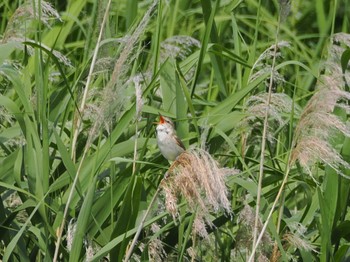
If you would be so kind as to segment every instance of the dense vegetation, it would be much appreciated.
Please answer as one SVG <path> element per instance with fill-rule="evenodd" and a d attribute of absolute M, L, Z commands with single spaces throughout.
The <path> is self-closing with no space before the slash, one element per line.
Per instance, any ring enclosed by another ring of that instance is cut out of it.
<path fill-rule="evenodd" d="M 290 261 L 343 261 L 350 258 L 350 136 L 349 115 L 350 2 L 346 0 L 281 1 L 253 0 L 192 0 L 119 0 L 23 1 L 3 0 L 0 4 L 0 194 L 0 257 L 2 261 L 121 261 L 129 258 L 133 261 Z M 163 158 L 156 145 L 155 126 L 159 112 L 176 120 L 177 133 L 189 150 L 172 163 Z"/>

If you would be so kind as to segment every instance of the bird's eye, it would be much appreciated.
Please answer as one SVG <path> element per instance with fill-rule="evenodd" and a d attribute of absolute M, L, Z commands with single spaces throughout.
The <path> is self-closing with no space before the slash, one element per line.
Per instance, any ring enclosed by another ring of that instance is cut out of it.
<path fill-rule="evenodd" d="M 173 127 L 174 127 L 174 123 L 170 120 L 165 121 L 168 123 L 166 124 L 168 124 Z"/>

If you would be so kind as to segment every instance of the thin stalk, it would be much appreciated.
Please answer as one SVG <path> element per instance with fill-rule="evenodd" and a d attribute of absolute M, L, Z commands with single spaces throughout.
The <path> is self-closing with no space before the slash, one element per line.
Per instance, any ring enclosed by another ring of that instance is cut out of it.
<path fill-rule="evenodd" d="M 86 142 L 82 156 L 79 162 L 79 163 L 75 177 L 71 188 L 69 194 L 65 207 L 63 216 L 61 224 L 57 234 L 57 238 L 55 250 L 54 257 L 53 261 L 56 262 L 58 257 L 59 248 L 62 238 L 62 236 L 70 205 L 73 198 L 73 193 L 75 192 L 76 186 L 78 182 L 82 167 L 85 160 L 89 151 L 91 145 L 92 145 L 94 137 L 94 133 L 95 135 L 99 126 L 98 122 L 96 122 L 92 127 L 89 132 L 88 138 Z M 109 1 L 107 8 L 109 9 L 110 2 Z"/>
<path fill-rule="evenodd" d="M 147 217 L 150 211 L 152 206 L 160 191 L 161 187 L 159 186 L 152 199 L 141 221 L 130 246 L 125 257 L 124 261 L 129 261 L 136 244 L 136 243 L 145 223 Z"/>
<path fill-rule="evenodd" d="M 283 193 L 280 206 L 279 210 L 279 214 L 277 223 L 277 227 L 276 229 L 277 233 L 279 233 L 281 225 L 281 222 L 283 214 L 283 208 L 284 204 L 285 196 Z"/>
<path fill-rule="evenodd" d="M 75 188 L 78 181 L 78 179 L 82 166 L 83 163 L 87 154 L 89 147 L 88 145 L 90 144 L 88 140 L 88 143 L 86 144 L 82 158 L 80 161 L 77 171 L 77 173 L 75 177 L 70 191 L 69 194 L 67 202 L 65 206 L 64 212 L 60 228 L 59 227 L 58 233 L 55 250 L 53 261 L 53 262 L 57 262 L 60 244 L 62 239 L 62 234 L 64 229 L 65 223 L 68 213 L 69 207 L 73 197 L 73 193 L 75 192 Z"/>
<path fill-rule="evenodd" d="M 137 149 L 138 145 L 137 140 L 138 142 L 138 120 L 136 120 L 135 127 L 135 133 L 136 135 L 134 145 L 134 153 L 133 157 L 132 172 L 133 176 L 135 174 L 136 170 L 137 153 Z"/>
<path fill-rule="evenodd" d="M 276 230 L 277 234 L 279 234 L 281 225 L 281 222 L 283 214 L 284 200 L 285 196 L 284 193 L 283 193 L 279 209 L 279 214 L 278 216 Z M 277 254 L 278 250 L 278 244 L 276 240 L 275 241 L 272 254 L 274 255 Z"/>
<path fill-rule="evenodd" d="M 92 138 L 88 139 L 88 140 L 84 150 L 82 158 L 80 161 L 75 178 L 74 179 L 68 198 L 67 203 L 66 203 L 62 220 L 58 233 L 55 250 L 53 261 L 56 262 L 58 258 L 59 250 L 60 245 L 62 240 L 62 236 L 70 204 L 72 200 L 75 189 L 83 163 L 86 157 L 89 147 Z M 103 29 L 105 25 L 111 4 L 111 0 L 109 0 L 106 8 L 102 23 L 101 28 L 97 42 L 94 52 L 85 88 L 81 105 L 79 110 L 81 114 L 84 109 L 86 101 L 88 90 L 90 84 L 93 71 L 97 58 L 99 47 L 102 37 Z M 75 150 L 76 144 L 79 131 L 81 123 L 81 119 L 79 116 L 76 126 L 72 142 L 72 148 L 71 157 L 74 162 L 76 157 Z"/>
<path fill-rule="evenodd" d="M 134 152 L 132 170 L 132 174 L 135 174 L 136 170 L 137 151 L 138 143 L 138 133 L 139 127 L 138 125 L 140 117 L 141 117 L 143 101 L 142 103 L 142 91 L 141 86 L 137 78 L 134 81 L 135 88 L 136 110 L 135 116 L 136 120 L 135 127 L 135 133 Z"/>
<path fill-rule="evenodd" d="M 255 244 L 253 247 L 251 255 L 248 261 L 248 262 L 252 262 L 254 259 L 254 255 L 255 257 L 256 250 L 265 232 L 270 219 L 279 200 L 283 192 L 284 187 L 287 182 L 290 170 L 289 163 L 288 165 L 285 176 L 283 180 L 277 195 L 275 200 L 273 204 L 266 220 L 257 239 Z"/>
<path fill-rule="evenodd" d="M 86 157 L 92 143 L 93 138 L 93 134 L 95 134 L 97 128 L 96 124 L 90 131 L 84 150 L 81 160 L 80 160 L 78 168 L 71 188 L 69 194 L 65 207 L 63 216 L 62 221 L 60 227 L 58 231 L 56 244 L 53 262 L 56 262 L 58 257 L 59 247 L 62 239 L 62 235 L 65 224 L 65 222 L 67 218 L 69 207 L 73 197 L 73 192 L 74 194 L 75 190 L 81 170 L 84 161 Z"/>
<path fill-rule="evenodd" d="M 264 173 L 264 162 L 265 154 L 266 140 L 268 125 L 269 110 L 270 108 L 272 90 L 274 75 L 274 71 L 276 60 L 276 56 L 277 48 L 278 40 L 277 42 L 278 37 L 280 20 L 279 18 L 274 48 L 274 52 L 272 64 L 271 69 L 270 79 L 268 93 L 268 97 L 266 103 L 266 107 L 264 119 L 261 150 L 259 169 L 258 187 L 257 192 L 257 196 L 256 205 L 254 230 L 253 237 L 253 250 L 256 243 L 257 233 L 258 233 L 259 221 L 259 217 L 261 200 L 262 186 L 262 181 Z"/>
<path fill-rule="evenodd" d="M 111 0 L 109 0 L 106 7 L 101 27 L 97 41 L 96 46 L 94 50 L 92 61 L 90 67 L 89 72 L 84 90 L 82 101 L 79 110 L 79 116 L 81 115 L 84 110 L 86 102 L 88 92 L 93 72 L 96 62 L 102 36 L 109 11 L 111 3 Z M 76 149 L 77 139 L 79 134 L 79 130 L 82 122 L 81 117 L 78 117 L 72 141 L 72 146 L 71 157 L 74 162 L 75 162 L 76 154 Z"/>

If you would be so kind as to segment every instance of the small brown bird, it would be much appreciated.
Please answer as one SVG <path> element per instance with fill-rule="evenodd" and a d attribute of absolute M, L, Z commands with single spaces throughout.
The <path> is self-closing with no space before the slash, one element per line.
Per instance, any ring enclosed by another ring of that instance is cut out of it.
<path fill-rule="evenodd" d="M 184 145 L 177 135 L 175 129 L 174 124 L 170 119 L 159 114 L 159 121 L 157 124 L 156 130 L 157 136 L 157 143 L 161 153 L 167 160 L 173 161 L 182 153 L 186 150 Z"/>

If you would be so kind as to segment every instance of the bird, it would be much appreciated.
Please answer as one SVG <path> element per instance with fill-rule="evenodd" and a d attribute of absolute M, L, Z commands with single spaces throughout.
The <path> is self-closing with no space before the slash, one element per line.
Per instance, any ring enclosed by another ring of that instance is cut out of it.
<path fill-rule="evenodd" d="M 172 161 L 176 160 L 177 157 L 186 150 L 184 145 L 183 143 L 177 135 L 175 129 L 174 124 L 170 119 L 170 118 L 163 116 L 159 113 L 159 122 L 155 123 L 157 124 L 156 131 L 157 143 L 161 153 L 166 159 Z"/>

